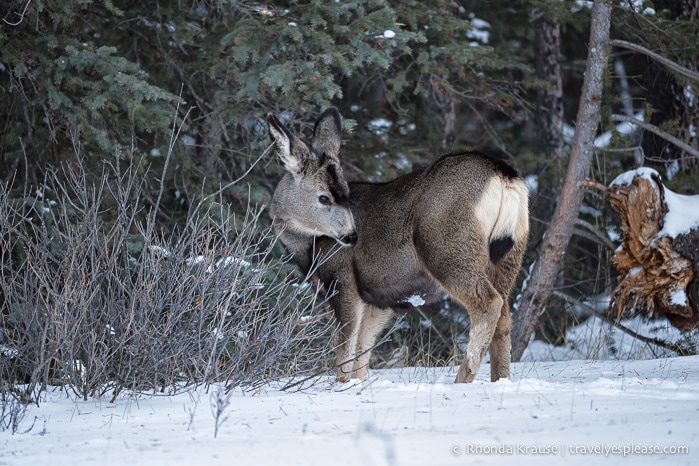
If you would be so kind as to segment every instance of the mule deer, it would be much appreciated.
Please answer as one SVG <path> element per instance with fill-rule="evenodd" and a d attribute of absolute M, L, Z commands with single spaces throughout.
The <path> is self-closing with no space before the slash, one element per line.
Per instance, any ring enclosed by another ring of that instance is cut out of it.
<path fill-rule="evenodd" d="M 474 152 L 444 155 L 430 165 L 387 183 L 345 182 L 340 164 L 341 129 L 339 112 L 331 107 L 321 114 L 315 125 L 311 143 L 307 145 L 294 135 L 272 113 L 268 117 L 269 134 L 286 169 L 273 195 L 270 211 L 275 231 L 301 270 L 329 294 L 329 302 L 340 325 L 336 349 L 338 381 L 345 382 L 352 378 L 364 379 L 373 344 L 395 310 L 407 310 L 414 304 L 434 303 L 445 293 L 466 307 L 471 320 L 467 349 L 456 378 L 456 383 L 473 381 L 488 346 L 490 350 L 492 380 L 510 377 L 510 338 L 511 322 L 508 299 L 523 259 L 528 237 L 528 191 L 522 178 L 508 164 Z"/>

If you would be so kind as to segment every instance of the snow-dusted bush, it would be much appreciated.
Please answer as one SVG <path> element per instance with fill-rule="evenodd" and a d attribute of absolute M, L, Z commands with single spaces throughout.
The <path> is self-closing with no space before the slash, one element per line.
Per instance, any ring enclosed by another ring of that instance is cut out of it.
<path fill-rule="evenodd" d="M 98 184 L 90 185 L 79 161 L 59 175 L 49 174 L 43 187 L 12 194 L 7 186 L 0 186 L 0 377 L 2 392 L 33 400 L 48 385 L 60 385 L 85 397 L 117 394 L 123 390 L 168 390 L 226 380 L 230 386 L 255 384 L 269 378 L 312 370 L 321 360 L 327 324 L 299 324 L 319 307 L 311 287 L 298 287 L 291 268 L 274 253 L 274 235 L 257 224 L 261 211 L 251 209 L 241 218 L 216 201 L 190 215 L 180 228 L 165 233 L 158 227 L 156 203 L 145 195 L 137 167 L 108 167 Z"/>

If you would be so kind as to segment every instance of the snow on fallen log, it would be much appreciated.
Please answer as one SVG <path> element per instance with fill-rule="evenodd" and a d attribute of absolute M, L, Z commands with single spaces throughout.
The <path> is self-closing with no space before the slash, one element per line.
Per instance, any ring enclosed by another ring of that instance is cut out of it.
<path fill-rule="evenodd" d="M 688 331 L 699 327 L 699 195 L 690 196 L 677 194 L 664 187 L 657 171 L 649 168 L 641 168 L 621 174 L 611 183 L 608 191 L 612 208 L 620 214 L 623 241 L 612 259 L 619 272 L 619 283 L 612 295 L 610 307 L 620 317 L 627 317 L 640 311 L 651 317 L 665 314 L 671 324 L 681 330 Z"/>

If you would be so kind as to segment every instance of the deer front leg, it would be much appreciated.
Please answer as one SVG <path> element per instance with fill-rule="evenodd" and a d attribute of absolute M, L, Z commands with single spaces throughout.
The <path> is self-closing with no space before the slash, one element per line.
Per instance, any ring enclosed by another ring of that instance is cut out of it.
<path fill-rule="evenodd" d="M 352 376 L 354 363 L 357 353 L 357 347 L 365 305 L 359 300 L 354 300 L 354 302 L 340 302 L 334 310 L 339 322 L 339 328 L 337 334 L 335 350 L 336 354 L 336 381 L 344 383 L 349 381 Z"/>
<path fill-rule="evenodd" d="M 356 378 L 364 381 L 371 356 L 371 350 L 374 345 L 379 334 L 385 327 L 387 323 L 393 315 L 392 309 L 383 309 L 366 305 L 363 314 L 358 337 L 357 346 L 357 358 L 354 363 L 352 371 L 352 378 Z"/>

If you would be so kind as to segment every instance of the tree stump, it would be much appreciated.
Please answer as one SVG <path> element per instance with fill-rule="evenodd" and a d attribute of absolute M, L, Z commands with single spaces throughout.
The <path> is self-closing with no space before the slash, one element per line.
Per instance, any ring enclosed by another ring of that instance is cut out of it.
<path fill-rule="evenodd" d="M 655 170 L 644 168 L 623 174 L 613 181 L 608 191 L 612 208 L 620 215 L 623 241 L 612 259 L 619 272 L 618 285 L 612 294 L 610 309 L 621 319 L 641 312 L 650 317 L 657 317 L 664 314 L 672 325 L 681 330 L 688 331 L 699 327 L 699 226 L 695 221 L 699 222 L 699 196 L 681 196 L 663 187 L 660 176 Z"/>

